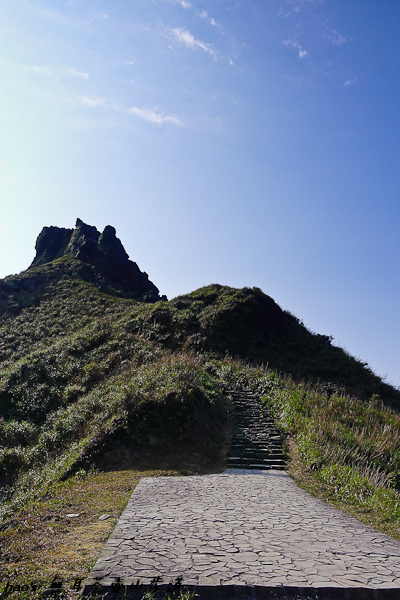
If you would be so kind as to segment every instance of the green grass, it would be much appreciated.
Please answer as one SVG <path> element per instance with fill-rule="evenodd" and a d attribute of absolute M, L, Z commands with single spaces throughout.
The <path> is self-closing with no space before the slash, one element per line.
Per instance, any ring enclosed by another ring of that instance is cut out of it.
<path fill-rule="evenodd" d="M 241 362 L 225 360 L 209 363 L 208 368 L 229 384 L 252 389 L 260 394 L 263 401 L 274 416 L 278 427 L 285 436 L 289 457 L 289 472 L 304 487 L 319 497 L 352 514 L 363 521 L 400 540 L 400 414 L 384 404 L 375 395 L 367 402 L 334 390 L 333 386 L 298 383 L 289 377 L 284 378 L 266 368 L 253 368 Z"/>
<path fill-rule="evenodd" d="M 92 268 L 70 258 L 63 258 L 1 282 L 0 403 L 0 477 L 2 505 L 0 511 L 4 519 L 31 499 L 44 494 L 49 486 L 82 468 L 89 468 L 114 452 L 115 459 L 156 455 L 159 449 L 176 455 L 184 448 L 205 465 L 223 454 L 227 417 L 226 403 L 220 393 L 219 382 L 224 381 L 239 386 L 255 385 L 271 407 L 282 429 L 295 445 L 303 466 L 342 502 L 356 498 L 367 511 L 373 502 L 395 514 L 400 473 L 398 415 L 378 400 L 377 391 L 388 391 L 364 365 L 333 346 L 328 338 L 312 334 L 257 288 L 240 290 L 212 285 L 172 301 L 147 304 L 106 294 L 91 283 Z M 242 355 L 247 364 L 251 357 L 284 366 L 294 357 L 299 343 L 307 360 L 304 367 L 298 360 L 294 374 L 318 372 L 317 353 L 323 357 L 325 374 L 337 358 L 343 383 L 306 384 L 269 370 L 253 371 L 243 363 L 217 357 L 228 351 Z M 362 400 L 342 393 L 346 383 L 351 390 L 359 379 Z M 388 399 L 396 398 L 396 390 L 391 389 Z M 373 392 L 371 401 L 365 398 L 367 390 Z"/>
<path fill-rule="evenodd" d="M 14 524 L 0 533 L 0 541 L 3 559 L 0 570 L 0 599 L 6 587 L 16 590 L 6 596 L 12 600 L 38 600 L 42 592 L 49 589 L 54 578 L 61 581 L 68 599 L 77 598 L 77 592 L 73 590 L 75 582 L 79 579 L 82 583 L 87 577 L 100 554 L 104 543 L 114 527 L 131 494 L 141 477 L 172 476 L 182 474 L 178 471 L 137 470 L 131 467 L 125 470 L 112 470 L 88 473 L 81 472 L 65 481 L 53 484 L 50 491 L 40 499 L 28 502 L 14 517 Z M 108 514 L 109 518 L 105 520 L 99 520 L 99 515 Z M 79 516 L 72 518 L 66 516 L 71 513 Z M 24 586 L 28 586 L 29 592 L 24 592 Z M 32 589 L 32 584 L 37 587 L 36 591 Z"/>
<path fill-rule="evenodd" d="M 34 426 L 25 421 L 3 419 L 0 423 L 9 445 L 0 450 L 0 466 L 8 484 L 3 487 L 3 501 L 0 511 L 3 518 L 24 505 L 27 500 L 44 494 L 49 485 L 74 473 L 79 467 L 92 465 L 106 453 L 122 447 L 126 456 L 141 456 L 162 449 L 163 454 L 185 452 L 199 455 L 205 464 L 221 451 L 224 443 L 223 429 L 226 422 L 226 414 L 221 394 L 215 381 L 207 374 L 200 361 L 190 356 L 165 354 L 141 365 L 129 360 L 123 370 L 99 377 L 103 362 L 94 363 L 97 385 L 78 395 L 75 399 L 55 407 L 44 419 Z M 85 387 L 79 378 L 75 385 Z"/>
<path fill-rule="evenodd" d="M 3 521 L 25 512 L 58 486 L 97 470 L 104 472 L 125 468 L 133 470 L 175 470 L 182 474 L 222 471 L 230 432 L 229 403 L 221 391 L 221 384 L 252 389 L 261 395 L 284 435 L 291 475 L 307 490 L 400 540 L 400 438 L 399 391 L 383 383 L 363 362 L 334 347 L 328 337 L 314 334 L 257 288 L 238 290 L 214 284 L 168 302 L 144 303 L 96 287 L 94 269 L 72 258 L 62 258 L 0 282 L 0 517 Z"/>

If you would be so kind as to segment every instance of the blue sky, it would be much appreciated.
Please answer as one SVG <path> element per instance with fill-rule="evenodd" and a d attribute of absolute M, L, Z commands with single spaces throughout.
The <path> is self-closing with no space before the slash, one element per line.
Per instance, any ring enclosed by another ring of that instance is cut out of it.
<path fill-rule="evenodd" d="M 127 0 L 5 0 L 0 3 L 0 194 L 2 214 L 0 225 L 1 277 L 24 270 L 33 259 L 35 239 L 44 225 L 73 227 L 77 217 L 99 229 L 112 224 L 130 256 L 169 299 L 210 283 L 258 287 L 305 322 L 312 331 L 334 336 L 334 342 L 365 361 L 390 383 L 400 386 L 399 340 L 400 336 L 398 259 L 400 207 L 399 130 L 400 3 L 393 0 Z"/>

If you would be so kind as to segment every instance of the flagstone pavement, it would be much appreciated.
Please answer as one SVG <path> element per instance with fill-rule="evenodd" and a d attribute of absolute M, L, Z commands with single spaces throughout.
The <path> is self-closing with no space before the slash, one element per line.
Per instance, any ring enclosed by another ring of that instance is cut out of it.
<path fill-rule="evenodd" d="M 132 589 L 149 586 L 160 589 L 177 589 L 181 586 L 196 590 L 228 587 L 232 590 L 253 589 L 252 597 L 258 597 L 254 590 L 291 588 L 301 590 L 358 590 L 359 594 L 339 597 L 371 597 L 400 598 L 400 543 L 333 508 L 302 490 L 284 471 L 250 471 L 230 469 L 223 473 L 201 476 L 146 478 L 140 480 L 86 583 L 85 591 L 90 591 L 95 586 L 116 591 L 122 585 Z M 382 591 L 381 595 L 361 596 L 368 590 Z"/>

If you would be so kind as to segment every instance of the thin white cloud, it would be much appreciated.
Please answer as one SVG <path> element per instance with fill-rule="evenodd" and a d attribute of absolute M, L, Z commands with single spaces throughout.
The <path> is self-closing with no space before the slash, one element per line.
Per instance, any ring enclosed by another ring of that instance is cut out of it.
<path fill-rule="evenodd" d="M 306 9 L 314 5 L 323 4 L 325 0 L 286 0 L 286 4 L 290 7 L 288 13 L 287 10 L 285 16 L 289 16 L 292 13 L 298 13 L 304 9 Z"/>
<path fill-rule="evenodd" d="M 53 76 L 54 74 L 50 69 L 48 66 L 28 65 L 24 65 L 22 68 L 27 71 L 32 72 L 38 75 L 40 75 Z"/>
<path fill-rule="evenodd" d="M 103 98 L 93 98 L 86 96 L 75 96 L 68 99 L 68 104 L 75 106 L 79 106 L 91 109 L 105 109 L 116 112 L 122 115 L 125 114 L 129 114 L 153 124 L 158 125 L 170 124 L 176 126 L 185 126 L 184 122 L 175 115 L 167 115 L 157 109 L 141 108 L 133 106 L 128 108 L 108 102 Z"/>
<path fill-rule="evenodd" d="M 93 22 L 100 20 L 107 20 L 110 18 L 110 14 L 103 12 L 93 12 L 89 11 L 85 17 L 79 17 L 71 11 L 67 12 L 62 12 L 52 8 L 48 9 L 40 6 L 37 6 L 28 0 L 27 0 L 29 8 L 41 17 L 50 20 L 59 24 L 74 27 L 83 27 L 85 28 L 90 27 Z"/>
<path fill-rule="evenodd" d="M 74 22 L 71 18 L 64 14 L 60 12 L 53 10 L 43 9 L 45 8 L 34 7 L 36 11 L 43 17 L 61 24 L 61 23 L 68 24 L 74 24 Z"/>
<path fill-rule="evenodd" d="M 79 71 L 72 67 L 67 68 L 57 67 L 53 71 L 49 66 L 33 65 L 23 65 L 22 68 L 25 71 L 33 73 L 37 75 L 41 75 L 51 77 L 57 77 L 65 75 L 67 73 L 72 76 L 87 80 L 89 79 L 89 73 Z"/>
<path fill-rule="evenodd" d="M 200 18 L 208 20 L 212 26 L 218 26 L 218 25 L 214 18 L 210 17 L 209 16 L 206 10 L 204 10 L 199 14 Z"/>
<path fill-rule="evenodd" d="M 184 8 L 187 9 L 192 8 L 192 3 L 188 0 L 162 0 L 160 1 L 167 2 L 180 5 Z M 153 3 L 156 3 L 156 0 L 153 0 Z M 159 1 L 161 0 L 157 0 Z"/>
<path fill-rule="evenodd" d="M 197 39 L 187 30 L 183 28 L 175 28 L 170 30 L 170 32 L 175 40 L 179 43 L 187 47 L 192 49 L 199 48 L 213 56 L 215 56 L 215 53 L 211 45 L 201 40 Z"/>
<path fill-rule="evenodd" d="M 78 103 L 79 104 L 86 107 L 91 108 L 96 108 L 100 107 L 105 108 L 109 108 L 110 106 L 106 101 L 104 98 L 91 98 L 87 96 L 78 96 L 75 101 L 70 99 L 70 102 L 74 104 Z"/>
<path fill-rule="evenodd" d="M 347 43 L 347 39 L 341 35 L 335 30 L 331 30 L 331 32 L 329 36 L 328 36 L 331 42 L 336 45 L 341 45 Z"/>
<path fill-rule="evenodd" d="M 103 109 L 122 115 L 131 115 L 155 125 L 166 125 L 164 124 L 174 125 L 178 127 L 184 127 L 185 123 L 175 115 L 167 115 L 162 111 L 155 108 L 140 108 L 136 106 L 132 106 L 128 107 L 119 105 L 108 101 L 104 98 L 95 98 L 87 96 L 80 96 L 76 95 L 68 98 L 68 103 L 73 106 L 99 110 Z"/>
<path fill-rule="evenodd" d="M 300 58 L 304 58 L 308 53 L 306 50 L 301 47 L 298 43 L 291 40 L 287 40 L 283 41 L 283 44 L 287 46 L 290 46 L 298 50 L 298 55 Z"/>
<path fill-rule="evenodd" d="M 290 15 L 299 13 L 303 10 L 313 6 L 314 5 L 318 5 L 323 4 L 325 0 L 285 0 L 286 7 L 279 6 L 277 13 L 279 17 L 289 17 Z"/>
<path fill-rule="evenodd" d="M 345 81 L 344 85 L 347 86 L 351 86 L 355 84 L 357 80 L 355 79 L 349 79 Z"/>
<path fill-rule="evenodd" d="M 68 69 L 70 74 L 77 77 L 88 80 L 89 78 L 89 74 L 84 72 L 77 71 L 77 70 L 73 68 L 70 68 Z"/>
<path fill-rule="evenodd" d="M 162 125 L 166 123 L 171 124 L 177 126 L 183 126 L 183 122 L 179 118 L 174 115 L 165 115 L 153 109 L 144 108 L 146 109 L 135 107 L 130 107 L 128 110 L 129 113 L 141 119 L 157 125 Z"/>

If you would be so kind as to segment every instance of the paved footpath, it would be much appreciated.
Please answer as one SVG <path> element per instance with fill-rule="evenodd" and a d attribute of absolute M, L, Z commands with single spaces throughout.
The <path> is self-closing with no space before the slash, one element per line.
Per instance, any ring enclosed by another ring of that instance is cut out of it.
<path fill-rule="evenodd" d="M 140 480 L 86 583 L 86 591 L 97 581 L 106 588 L 120 582 L 128 586 L 145 583 L 196 586 L 196 590 L 227 586 L 249 586 L 255 589 L 288 587 L 310 589 L 380 590 L 381 595 L 338 595 L 338 597 L 387 597 L 400 599 L 400 543 L 393 539 L 372 529 L 306 493 L 283 471 L 241 471 L 232 469 L 220 474 L 201 476 L 146 478 Z"/>

